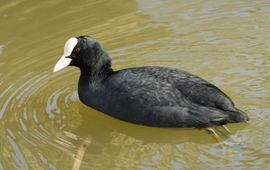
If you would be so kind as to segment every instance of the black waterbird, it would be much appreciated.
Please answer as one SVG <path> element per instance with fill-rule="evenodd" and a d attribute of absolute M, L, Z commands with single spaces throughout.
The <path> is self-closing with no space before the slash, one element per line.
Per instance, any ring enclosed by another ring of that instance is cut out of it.
<path fill-rule="evenodd" d="M 97 110 L 124 121 L 150 126 L 160 127 L 203 128 L 222 125 L 229 123 L 245 122 L 249 120 L 247 114 L 237 108 L 229 97 L 217 87 L 201 78 L 181 70 L 171 68 L 151 66 L 132 68 L 122 70 L 114 71 L 111 66 L 111 59 L 106 51 L 98 41 L 88 36 L 72 37 L 66 42 L 63 55 L 55 66 L 54 71 L 55 72 L 67 66 L 75 66 L 80 69 L 81 75 L 79 80 L 78 91 L 80 100 L 85 104 Z"/>

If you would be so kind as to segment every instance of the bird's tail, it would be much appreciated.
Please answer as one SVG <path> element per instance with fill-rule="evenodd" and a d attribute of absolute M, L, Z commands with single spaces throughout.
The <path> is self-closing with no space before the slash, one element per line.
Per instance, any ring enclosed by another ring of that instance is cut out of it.
<path fill-rule="evenodd" d="M 250 121 L 249 120 L 249 118 L 247 114 L 239 109 L 236 108 L 234 111 L 229 111 L 230 115 L 230 117 L 231 123 L 244 122 Z"/>

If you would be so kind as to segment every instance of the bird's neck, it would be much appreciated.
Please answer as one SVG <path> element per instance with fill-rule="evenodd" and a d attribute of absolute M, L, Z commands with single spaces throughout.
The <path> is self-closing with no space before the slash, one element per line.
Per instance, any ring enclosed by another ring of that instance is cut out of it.
<path fill-rule="evenodd" d="M 90 67 L 86 68 L 80 68 L 81 73 L 80 82 L 86 82 L 92 84 L 90 83 L 95 83 L 93 84 L 100 82 L 110 76 L 113 72 L 113 70 L 111 66 L 111 62 L 110 60 L 96 68 L 92 69 Z"/>

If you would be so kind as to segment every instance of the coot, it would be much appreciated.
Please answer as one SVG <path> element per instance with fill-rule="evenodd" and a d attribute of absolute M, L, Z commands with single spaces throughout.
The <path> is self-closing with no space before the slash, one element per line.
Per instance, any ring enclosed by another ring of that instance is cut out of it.
<path fill-rule="evenodd" d="M 111 66 L 111 59 L 106 51 L 98 41 L 91 37 L 87 36 L 72 37 L 66 42 L 63 55 L 54 67 L 54 72 L 58 71 L 67 66 L 75 66 L 80 69 L 81 75 L 79 80 L 78 91 L 80 100 L 85 104 L 97 110 L 124 121 L 150 126 L 161 127 L 202 128 L 223 125 L 229 123 L 245 122 L 249 120 L 247 114 L 236 108 L 233 102 L 227 95 L 214 85 L 199 77 L 184 71 L 172 68 L 151 66 L 124 69 L 118 71 L 114 71 Z"/>

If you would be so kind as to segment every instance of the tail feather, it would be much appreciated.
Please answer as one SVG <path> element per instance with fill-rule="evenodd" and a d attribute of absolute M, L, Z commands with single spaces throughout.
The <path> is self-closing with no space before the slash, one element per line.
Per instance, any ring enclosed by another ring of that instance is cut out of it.
<path fill-rule="evenodd" d="M 228 123 L 234 123 L 243 122 L 247 122 L 249 119 L 248 115 L 244 112 L 236 108 L 234 108 L 233 112 L 232 110 L 228 111 L 222 110 L 218 110 L 214 108 L 199 106 L 197 105 L 196 107 L 192 107 L 192 109 L 189 109 L 189 115 L 191 120 L 196 122 L 196 126 L 205 127 L 217 126 L 224 125 Z"/>
<path fill-rule="evenodd" d="M 247 114 L 239 109 L 235 108 L 235 111 L 230 111 L 228 112 L 230 116 L 230 123 L 245 122 L 249 121 L 249 118 Z"/>

